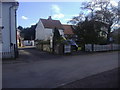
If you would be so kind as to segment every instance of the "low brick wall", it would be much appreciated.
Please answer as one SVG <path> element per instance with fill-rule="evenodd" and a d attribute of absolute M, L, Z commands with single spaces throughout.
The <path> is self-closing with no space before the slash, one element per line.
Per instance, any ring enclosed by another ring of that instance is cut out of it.
<path fill-rule="evenodd" d="M 43 47 L 43 51 L 51 52 L 50 45 L 48 44 L 44 44 Z"/>
<path fill-rule="evenodd" d="M 46 41 L 48 42 L 44 41 L 42 42 L 41 40 L 41 42 L 37 42 L 36 47 L 38 49 L 42 51 L 50 52 L 51 53 L 58 54 L 62 55 L 68 53 L 68 48 L 67 49 L 68 44 L 67 46 L 61 43 L 55 43 L 54 47 L 53 45 L 54 49 L 50 47 L 52 46 L 51 45 L 50 42 Z M 69 51 L 70 53 L 71 51 L 72 50 Z M 66 46 L 66 47 L 65 48 L 65 46 Z"/>
<path fill-rule="evenodd" d="M 51 44 L 38 44 L 37 43 L 36 48 L 43 51 L 51 52 L 50 45 Z"/>
<path fill-rule="evenodd" d="M 62 44 L 56 44 L 54 48 L 54 53 L 56 54 L 60 54 L 60 55 L 64 54 L 64 45 Z"/>

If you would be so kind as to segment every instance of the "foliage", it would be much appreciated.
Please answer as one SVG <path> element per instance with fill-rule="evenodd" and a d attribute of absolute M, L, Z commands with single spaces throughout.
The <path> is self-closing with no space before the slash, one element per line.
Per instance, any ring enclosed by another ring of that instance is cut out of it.
<path fill-rule="evenodd" d="M 87 25 L 87 24 L 85 25 L 85 22 L 86 19 L 85 19 L 87 16 L 88 21 L 97 21 L 102 22 L 108 25 L 107 28 L 107 33 L 106 31 L 107 37 L 107 42 L 109 43 L 110 34 L 112 29 L 114 25 L 119 23 L 120 21 L 120 14 L 118 12 L 118 7 L 113 6 L 112 3 L 111 4 L 109 0 L 102 1 L 104 0 L 93 0 L 89 2 L 86 2 L 82 3 L 82 8 L 81 6 L 82 11 L 80 12 L 79 16 L 73 17 L 73 19 L 69 21 L 70 23 L 78 25 L 79 30 L 82 30 L 82 31 L 78 31 L 77 34 L 78 36 L 80 36 L 79 34 L 83 33 L 81 32 L 85 33 L 85 34 L 83 35 L 81 36 L 83 36 L 86 34 L 90 34 L 91 34 L 90 38 L 89 35 L 87 35 L 86 36 L 88 36 L 89 39 L 92 39 L 93 38 L 92 35 L 94 35 L 93 29 L 94 29 L 93 26 L 89 26 L 91 25 L 87 26 Z M 88 29 L 87 31 L 88 31 L 90 32 L 85 32 L 87 33 L 83 32 L 84 30 L 81 29 L 83 28 L 79 27 L 83 25 L 80 24 L 83 24 L 83 22 L 86 27 L 86 30 L 87 28 L 88 27 L 90 27 L 91 29 L 91 31 L 90 31 L 89 30 L 89 28 Z M 86 39 L 85 40 L 87 39 L 84 37 L 82 37 L 84 39 L 82 40 Z M 92 32 L 93 32 L 93 33 L 89 33 Z M 88 40 L 90 41 L 92 40 Z"/>
<path fill-rule="evenodd" d="M 21 26 L 18 26 L 19 31 L 20 30 L 21 30 L 25 29 Z"/>
<path fill-rule="evenodd" d="M 62 37 L 60 34 L 59 30 L 56 28 L 54 28 L 53 31 L 53 37 L 54 43 L 61 43 L 63 38 Z"/>
<path fill-rule="evenodd" d="M 74 29 L 74 33 L 77 34 L 78 38 L 78 40 L 81 44 L 85 45 L 83 44 L 91 44 L 89 43 L 93 44 L 104 43 L 100 41 L 104 38 L 104 40 L 105 40 L 104 36 L 100 35 L 100 32 L 104 32 L 101 30 L 102 25 L 103 26 L 105 25 L 103 23 L 92 20 L 89 21 L 86 17 L 86 20 L 83 22 L 78 23 L 78 25 L 76 29 L 75 31 Z"/>
<path fill-rule="evenodd" d="M 54 37 L 53 35 L 54 40 L 56 40 L 60 39 L 61 36 L 59 30 L 56 28 L 54 28 L 53 31 Z"/>
<path fill-rule="evenodd" d="M 62 34 L 61 36 L 59 30 L 56 28 L 54 28 L 53 31 L 53 39 L 54 45 L 59 43 L 60 44 L 61 44 L 66 40 L 64 36 L 63 38 Z"/>
<path fill-rule="evenodd" d="M 25 39 L 23 40 L 34 40 L 35 38 L 35 29 L 37 25 L 36 23 L 36 25 L 32 25 L 31 27 L 24 28 L 21 26 L 18 27 L 19 30 L 21 30 L 20 36 L 23 38 Z"/>
<path fill-rule="evenodd" d="M 113 42 L 117 44 L 120 44 L 120 28 L 118 28 L 118 29 L 113 31 L 112 34 Z"/>

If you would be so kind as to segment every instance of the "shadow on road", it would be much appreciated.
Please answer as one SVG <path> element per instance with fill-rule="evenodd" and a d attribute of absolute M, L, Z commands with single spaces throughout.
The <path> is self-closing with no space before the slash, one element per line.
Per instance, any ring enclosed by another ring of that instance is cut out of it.
<path fill-rule="evenodd" d="M 99 74 L 94 75 L 84 78 L 80 80 L 75 81 L 59 87 L 57 88 L 62 88 L 60 89 L 65 88 L 118 88 L 119 86 L 119 81 L 118 83 L 120 74 L 120 68 L 118 68 L 108 71 L 103 72 Z"/>

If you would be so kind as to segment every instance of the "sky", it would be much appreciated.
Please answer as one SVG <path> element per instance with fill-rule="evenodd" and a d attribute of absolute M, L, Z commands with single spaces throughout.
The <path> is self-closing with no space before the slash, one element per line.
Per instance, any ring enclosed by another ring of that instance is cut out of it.
<path fill-rule="evenodd" d="M 50 1 L 52 0 L 48 1 L 44 0 L 45 1 L 32 0 L 28 2 L 28 0 L 18 0 L 19 2 L 19 6 L 17 12 L 17 26 L 21 26 L 25 28 L 28 27 L 32 26 L 30 25 L 36 25 L 34 24 L 38 23 L 39 19 L 41 18 L 46 19 L 50 16 L 52 16 L 52 19 L 56 20 L 60 20 L 62 24 L 67 24 L 67 23 L 71 18 L 72 20 L 73 15 L 74 16 L 80 15 L 79 14 L 81 10 L 80 7 L 82 2 L 86 0 L 81 1 L 83 0 L 81 0 L 74 2 L 72 2 L 76 0 L 74 0 L 70 2 L 69 0 L 69 2 L 65 0 L 62 2 L 58 0 L 58 2 L 54 2 L 54 0 Z M 117 1 L 119 0 L 114 0 Z"/>

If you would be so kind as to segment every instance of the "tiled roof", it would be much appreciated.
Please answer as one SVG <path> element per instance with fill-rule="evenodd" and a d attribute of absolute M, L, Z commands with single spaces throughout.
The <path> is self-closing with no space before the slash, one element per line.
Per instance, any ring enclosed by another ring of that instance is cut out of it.
<path fill-rule="evenodd" d="M 64 34 L 66 34 L 73 35 L 74 33 L 71 25 L 63 25 L 64 30 Z"/>
<path fill-rule="evenodd" d="M 60 21 L 58 20 L 46 19 L 40 19 L 43 24 L 45 28 L 49 28 L 54 29 L 55 27 L 59 29 L 63 29 L 63 27 Z"/>

